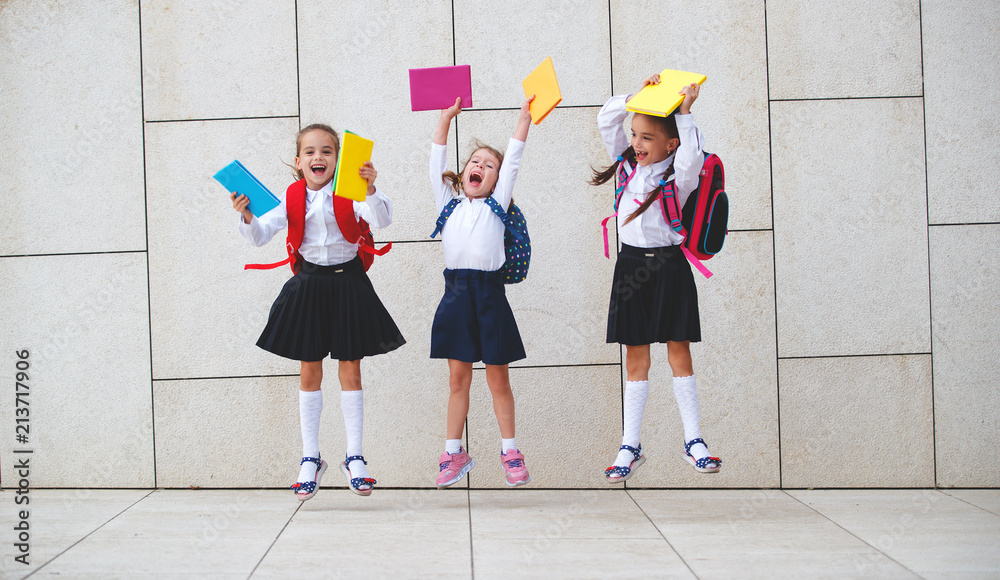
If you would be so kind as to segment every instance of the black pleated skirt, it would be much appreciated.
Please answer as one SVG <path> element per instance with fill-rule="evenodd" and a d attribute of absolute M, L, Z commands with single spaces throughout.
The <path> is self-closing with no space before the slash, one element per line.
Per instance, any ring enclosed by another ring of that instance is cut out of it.
<path fill-rule="evenodd" d="M 377 295 L 359 258 L 333 266 L 319 266 L 305 262 L 298 274 L 286 282 L 271 308 L 267 323 L 256 345 L 279 356 L 300 361 L 318 361 L 328 356 L 338 360 L 355 360 L 392 351 L 405 343 L 403 336 Z"/>
<path fill-rule="evenodd" d="M 607 342 L 634 346 L 673 341 L 701 341 L 697 291 L 690 265 L 678 246 L 651 248 L 638 248 L 622 244 L 615 267 L 608 318 Z"/>

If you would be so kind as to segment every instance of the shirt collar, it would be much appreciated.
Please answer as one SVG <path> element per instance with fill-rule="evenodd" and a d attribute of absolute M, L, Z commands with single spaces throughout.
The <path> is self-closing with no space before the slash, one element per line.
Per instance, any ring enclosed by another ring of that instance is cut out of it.
<path fill-rule="evenodd" d="M 674 157 L 674 153 L 671 153 L 667 158 L 662 161 L 644 167 L 642 166 L 637 166 L 637 170 L 642 170 L 641 176 L 647 184 L 653 186 L 658 183 L 658 182 L 673 161 Z M 658 179 L 651 179 L 656 175 Z"/>
<path fill-rule="evenodd" d="M 332 180 L 324 186 L 319 190 L 313 190 L 307 187 L 306 190 L 306 196 L 308 201 L 312 202 L 315 198 L 317 193 L 321 193 L 325 197 L 332 197 Z"/>

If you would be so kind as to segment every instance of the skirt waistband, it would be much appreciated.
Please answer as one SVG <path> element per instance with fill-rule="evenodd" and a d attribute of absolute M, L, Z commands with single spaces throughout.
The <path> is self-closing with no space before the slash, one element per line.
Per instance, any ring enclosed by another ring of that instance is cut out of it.
<path fill-rule="evenodd" d="M 444 275 L 446 279 L 455 280 L 468 280 L 472 279 L 477 280 L 498 281 L 502 278 L 499 270 L 493 271 L 487 271 L 472 269 L 446 269 L 444 271 Z"/>
<path fill-rule="evenodd" d="M 303 260 L 299 273 L 305 275 L 332 276 L 347 273 L 354 273 L 363 271 L 363 266 L 359 257 L 353 259 L 344 263 L 326 266 L 318 265 Z"/>
<path fill-rule="evenodd" d="M 680 247 L 676 245 L 672 246 L 645 248 L 631 246 L 623 243 L 620 253 L 629 256 L 644 258 L 645 257 L 673 257 L 681 254 Z"/>

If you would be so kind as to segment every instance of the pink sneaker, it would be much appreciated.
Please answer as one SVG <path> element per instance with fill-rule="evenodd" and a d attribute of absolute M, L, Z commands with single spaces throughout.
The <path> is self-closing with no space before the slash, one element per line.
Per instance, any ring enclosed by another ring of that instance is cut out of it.
<path fill-rule="evenodd" d="M 524 485 L 530 482 L 531 478 L 524 464 L 524 457 L 522 453 L 515 449 L 511 449 L 507 454 L 501 453 L 501 461 L 506 477 L 507 485 L 513 487 Z"/>
<path fill-rule="evenodd" d="M 461 447 L 458 453 L 452 454 L 445 452 L 440 455 L 439 462 L 439 474 L 436 481 L 437 488 L 445 488 L 461 480 L 471 469 L 475 465 L 474 461 L 464 449 Z"/>

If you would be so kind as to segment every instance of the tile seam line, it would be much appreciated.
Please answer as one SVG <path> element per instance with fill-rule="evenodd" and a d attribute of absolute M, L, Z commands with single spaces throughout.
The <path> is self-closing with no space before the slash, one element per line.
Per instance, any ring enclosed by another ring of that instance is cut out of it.
<path fill-rule="evenodd" d="M 772 254 L 772 278 L 774 318 L 774 326 L 775 386 L 775 399 L 778 481 L 778 488 L 783 487 L 783 462 L 781 440 L 781 410 L 780 333 L 778 300 L 777 247 L 775 232 L 775 215 L 774 172 L 772 122 L 773 116 L 770 89 L 770 78 L 767 15 L 766 0 L 762 6 L 764 29 L 765 71 L 767 98 L 767 114 L 769 181 L 771 230 Z"/>
<path fill-rule="evenodd" d="M 268 120 L 271 119 L 299 119 L 301 115 L 273 115 L 269 116 L 253 116 L 231 117 L 203 118 L 181 119 L 171 119 L 145 120 L 145 124 L 157 124 L 174 123 L 197 122 L 224 121 Z"/>
<path fill-rule="evenodd" d="M 77 256 L 98 255 L 142 254 L 148 254 L 148 250 L 121 250 L 123 251 L 79 252 L 51 253 L 29 254 L 22 254 L 0 255 L 0 259 L 5 258 L 22 258 L 45 257 Z"/>
<path fill-rule="evenodd" d="M 302 507 L 305 502 L 300 501 L 288 518 L 288 519 L 276 535 L 254 567 L 250 572 L 248 579 L 252 578 L 256 571 L 266 558 L 270 551 L 287 528 L 296 514 Z"/>
<path fill-rule="evenodd" d="M 990 221 L 988 222 L 977 222 L 955 223 L 929 223 L 928 226 L 936 228 L 939 227 L 982 226 L 991 226 L 1000 225 L 1000 221 Z"/>
<path fill-rule="evenodd" d="M 620 425 L 624 431 L 624 393 L 627 380 L 627 371 L 624 353 L 625 347 L 619 344 L 618 350 L 619 382 L 619 400 L 621 407 L 621 412 L 619 415 Z M 609 76 L 611 95 L 615 94 L 614 85 L 613 12 L 612 0 L 608 0 L 607 7 L 608 5 L 609 59 Z M 620 241 L 620 234 L 616 219 L 615 226 L 615 237 L 616 255 L 617 253 L 617 247 Z M 625 485 L 623 481 L 623 490 Z"/>
<path fill-rule="evenodd" d="M 140 126 L 142 138 L 143 185 L 144 221 L 147 293 L 147 334 L 148 338 L 149 372 L 150 449 L 152 456 L 152 473 L 154 489 L 157 484 L 157 460 L 155 432 L 156 428 L 155 395 L 153 379 L 154 373 L 154 364 L 152 322 L 151 275 L 149 253 L 150 244 L 149 221 L 149 206 L 147 152 L 146 139 L 145 113 L 143 42 L 142 29 L 142 1 L 138 0 L 136 6 L 139 59 L 140 109 Z"/>
<path fill-rule="evenodd" d="M 813 355 L 791 356 L 779 356 L 778 361 L 789 360 L 805 360 L 828 359 L 855 358 L 884 357 L 921 356 L 929 356 L 933 354 L 930 350 L 926 352 L 911 352 L 889 353 L 876 353 L 854 354 L 832 355 Z"/>
<path fill-rule="evenodd" d="M 43 564 L 22 578 L 27 579 L 53 562 L 67 552 L 82 542 L 121 515 L 159 490 L 158 488 L 154 488 L 140 498 L 129 505 L 100 525 L 95 528 L 63 550 L 53 556 Z"/>
<path fill-rule="evenodd" d="M 782 489 L 781 492 L 793 500 L 797 502 L 818 515 L 822 518 L 877 552 L 883 556 L 919 578 L 924 578 L 924 577 L 881 550 L 846 528 L 830 517 L 809 505 L 793 495 L 786 490 Z"/>
<path fill-rule="evenodd" d="M 297 106 L 297 115 L 288 117 L 275 117 L 278 118 L 296 118 L 298 122 L 299 131 L 302 127 L 301 81 L 300 66 L 299 31 L 298 28 L 298 0 L 293 3 L 294 13 L 295 47 L 296 59 L 296 84 Z"/>
<path fill-rule="evenodd" d="M 1000 513 L 997 513 L 976 504 L 970 502 L 962 498 L 955 496 L 940 488 L 935 488 L 935 490 L 941 492 L 941 493 L 959 501 L 979 510 L 985 511 L 987 513 L 993 516 L 1000 517 Z"/>
<path fill-rule="evenodd" d="M 927 317 L 928 345 L 931 351 L 929 363 L 930 379 L 931 433 L 933 478 L 935 487 L 938 483 L 938 462 L 937 446 L 935 380 L 933 351 L 934 347 L 934 320 L 931 248 L 931 231 L 928 156 L 927 149 L 927 118 L 923 32 L 922 1 L 918 1 L 918 17 L 920 44 L 921 90 L 921 108 L 922 118 L 924 175 L 925 187 L 925 213 L 927 224 L 926 233 L 927 255 L 927 269 L 926 273 L 928 306 Z"/>
<path fill-rule="evenodd" d="M 274 378 L 278 378 L 299 377 L 298 373 L 290 374 L 233 375 L 227 376 L 172 377 L 152 378 L 154 382 L 192 381 L 201 380 L 220 380 L 243 379 Z M 616 362 L 610 362 L 606 363 L 569 364 L 559 365 L 542 365 L 520 366 L 511 366 L 509 370 L 577 368 L 608 367 L 618 367 L 622 363 Z M 480 367 L 474 367 L 473 371 L 482 371 L 486 368 Z"/>
<path fill-rule="evenodd" d="M 780 487 L 658 487 L 633 485 L 627 490 L 656 491 L 678 491 L 682 492 L 697 491 L 859 491 L 863 492 L 876 491 L 939 491 L 943 493 L 948 489 L 965 490 L 984 490 L 993 491 L 998 488 L 958 488 L 922 487 Z M 30 490 L 49 491 L 69 491 L 76 490 L 99 491 L 189 491 L 194 492 L 212 490 L 251 491 L 274 491 L 283 493 L 288 490 L 288 486 L 232 487 L 200 487 L 193 489 L 188 485 L 163 485 L 155 487 L 91 487 L 87 488 L 67 487 L 31 486 Z M 626 488 L 611 488 L 597 485 L 593 487 L 564 487 L 526 488 L 516 492 L 520 494 L 543 493 L 554 491 L 591 491 L 606 492 L 610 494 L 626 492 Z M 379 489 L 421 491 L 443 491 L 433 486 L 385 486 L 379 485 Z M 494 487 L 462 487 L 455 490 L 486 491 L 501 491 L 511 489 L 501 483 Z M 347 489 L 346 484 L 321 485 L 319 489 Z M 17 487 L 2 487 L 0 491 L 14 491 Z M 443 493 L 459 493 L 456 491 Z"/>
<path fill-rule="evenodd" d="M 471 486 L 467 486 L 465 490 L 467 497 L 467 510 L 469 526 L 469 538 L 470 576 L 472 580 L 474 580 L 475 576 L 474 544 L 474 542 L 471 494 L 472 490 Z M 465 437 L 468 437 L 467 432 Z"/>
<path fill-rule="evenodd" d="M 869 96 L 847 97 L 820 97 L 798 98 L 785 98 L 769 99 L 769 102 L 803 102 L 826 101 L 839 101 L 862 100 L 908 99 L 924 98 L 922 95 L 887 95 L 885 96 Z"/>
<path fill-rule="evenodd" d="M 692 575 L 695 578 L 700 578 L 687 561 L 672 544 L 661 529 L 656 524 L 645 510 L 631 494 L 629 488 L 625 487 L 624 490 L 625 493 L 633 503 L 647 519 L 657 532 L 661 536 L 668 546 L 682 562 Z M 627 486 L 627 482 L 622 482 Z"/>

